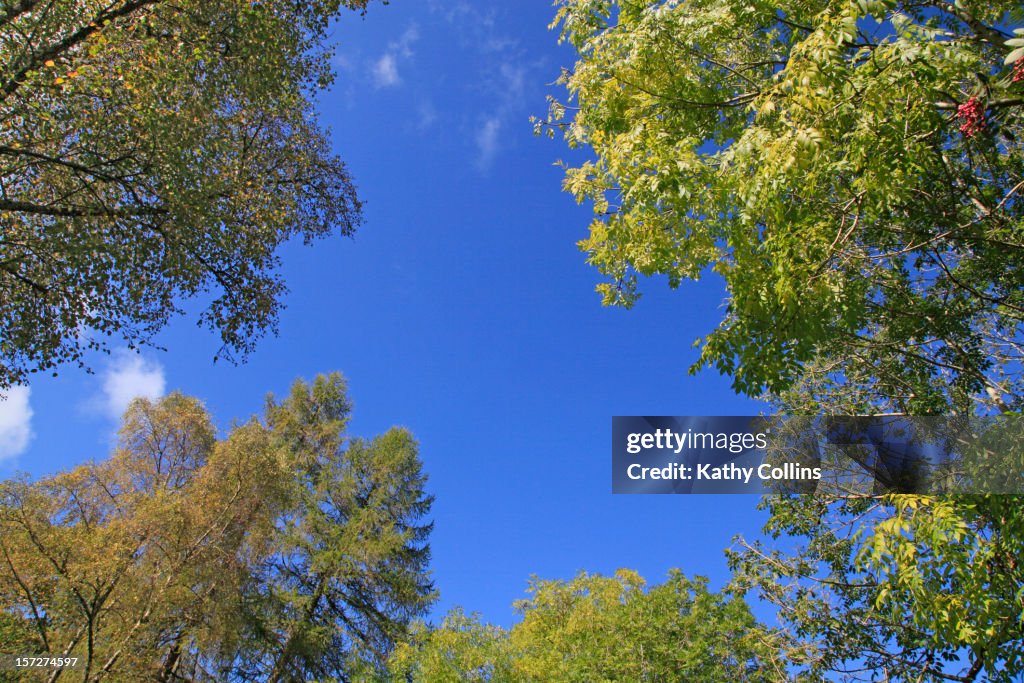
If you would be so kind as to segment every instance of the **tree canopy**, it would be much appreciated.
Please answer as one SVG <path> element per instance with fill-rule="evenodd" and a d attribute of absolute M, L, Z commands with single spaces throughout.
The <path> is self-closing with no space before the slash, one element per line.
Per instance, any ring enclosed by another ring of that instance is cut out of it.
<path fill-rule="evenodd" d="M 980 495 L 940 497 L 918 496 L 849 497 L 845 499 L 809 496 L 766 497 L 762 504 L 772 514 L 765 530 L 774 538 L 786 537 L 786 543 L 774 549 L 764 542 L 743 540 L 729 553 L 737 588 L 753 588 L 778 610 L 779 618 L 807 647 L 809 672 L 842 680 L 929 683 L 985 681 L 1011 683 L 1024 677 L 1024 524 L 1024 510 L 1018 496 Z"/>
<path fill-rule="evenodd" d="M 360 205 L 347 170 L 333 152 L 312 111 L 310 95 L 331 82 L 330 55 L 323 43 L 328 22 L 343 9 L 364 10 L 368 0 L 329 0 L 313 2 L 226 0 L 63 0 L 19 0 L 0 7 L 0 321 L 0 388 L 24 381 L 30 373 L 81 360 L 86 349 L 105 349 L 111 338 L 146 344 L 189 297 L 200 297 L 206 308 L 199 323 L 219 332 L 223 344 L 217 356 L 243 357 L 262 333 L 274 329 L 284 284 L 276 273 L 276 247 L 293 236 L 309 242 L 336 232 L 349 236 L 360 222 Z"/>
<path fill-rule="evenodd" d="M 784 415 L 1013 413 L 1024 408 L 1024 201 L 1024 125 L 1024 16 L 1019 3 L 871 0 L 754 1 L 720 0 L 561 0 L 555 24 L 579 53 L 575 67 L 562 73 L 569 100 L 551 100 L 550 113 L 537 129 L 563 133 L 570 146 L 592 150 L 595 157 L 565 171 L 565 190 L 594 204 L 595 218 L 580 246 L 607 280 L 597 287 L 606 304 L 629 306 L 636 301 L 640 276 L 665 276 L 671 287 L 715 273 L 724 280 L 729 298 L 720 326 L 698 340 L 702 355 L 693 370 L 711 366 L 731 376 L 737 391 L 769 397 Z M 928 681 L 1014 681 L 1024 674 L 1024 577 L 1021 573 L 1021 503 L 1014 496 L 872 496 L 820 490 L 815 496 L 769 496 L 761 503 L 771 514 L 765 531 L 779 544 L 741 540 L 730 556 L 737 590 L 754 589 L 777 608 L 780 621 L 807 649 L 807 675 L 845 680 Z"/>
<path fill-rule="evenodd" d="M 174 393 L 157 402 L 136 399 L 125 415 L 118 447 L 110 458 L 34 482 L 13 479 L 0 486 L 0 654 L 78 657 L 77 668 L 62 672 L 79 680 L 346 680 L 383 671 L 384 661 L 412 618 L 422 615 L 435 596 L 427 571 L 430 524 L 422 521 L 431 506 L 413 436 L 399 427 L 368 441 L 343 435 L 351 407 L 340 375 L 319 376 L 311 385 L 298 381 L 284 401 L 268 400 L 265 417 L 234 426 L 226 438 L 218 439 L 205 410 L 197 400 Z"/>
<path fill-rule="evenodd" d="M 1024 34 L 1019 3 L 873 0 L 754 1 L 724 0 L 560 0 L 556 24 L 580 56 L 563 75 L 568 101 L 551 100 L 550 116 L 537 127 L 561 128 L 570 146 L 592 149 L 596 157 L 566 171 L 565 188 L 579 200 L 591 200 L 596 216 L 581 247 L 608 281 L 598 286 L 605 303 L 628 306 L 636 300 L 638 276 L 666 275 L 670 287 L 715 272 L 727 283 L 728 303 L 723 323 L 697 342 L 703 350 L 695 369 L 710 366 L 732 376 L 735 388 L 748 394 L 798 392 L 801 412 L 893 412 L 921 414 L 1020 409 L 1023 399 L 1021 372 L 1024 310 L 1024 155 L 1021 148 L 1024 95 Z"/>
<path fill-rule="evenodd" d="M 736 683 L 746 681 L 788 681 L 787 656 L 792 654 L 780 634 L 756 622 L 743 598 L 734 595 L 709 592 L 705 578 L 689 579 L 674 570 L 665 583 L 646 588 L 644 580 L 633 571 L 621 570 L 611 577 L 582 573 L 569 581 L 532 581 L 531 596 L 515 605 L 523 619 L 509 630 L 488 626 L 458 610 L 450 613 L 439 627 L 420 630 L 411 640 L 399 646 L 392 658 L 392 672 L 409 680 L 419 682 L 493 681 L 497 683 L 525 683 L 535 681 L 682 681 Z"/>

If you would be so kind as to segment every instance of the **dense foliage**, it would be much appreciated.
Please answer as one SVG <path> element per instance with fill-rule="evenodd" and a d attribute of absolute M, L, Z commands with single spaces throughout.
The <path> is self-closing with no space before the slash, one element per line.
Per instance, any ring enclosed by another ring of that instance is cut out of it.
<path fill-rule="evenodd" d="M 283 284 L 276 274 L 276 247 L 295 235 L 309 241 L 332 233 L 351 234 L 360 219 L 360 206 L 348 174 L 316 122 L 309 96 L 332 80 L 328 53 L 322 45 L 328 23 L 343 8 L 364 10 L 367 0 L 329 0 L 313 2 L 228 0 L 58 0 L 21 0 L 0 6 L 0 388 L 26 380 L 26 374 L 81 360 L 87 348 L 105 348 L 110 336 L 135 344 L 147 342 L 180 308 L 181 301 L 201 294 L 207 307 L 199 322 L 221 334 L 221 356 L 245 355 L 263 332 L 274 329 Z"/>
<path fill-rule="evenodd" d="M 922 496 L 852 497 L 840 500 L 819 496 L 767 497 L 762 504 L 772 513 L 766 529 L 775 540 L 785 535 L 792 552 L 770 547 L 763 541 L 743 541 L 729 554 L 737 587 L 754 589 L 777 608 L 780 621 L 810 645 L 809 670 L 841 680 L 940 683 L 944 681 L 1011 683 L 1024 677 L 1024 505 L 1017 496 L 981 495 L 939 498 Z"/>
<path fill-rule="evenodd" d="M 392 659 L 392 670 L 403 679 L 420 682 L 492 681 L 496 683 L 522 683 L 552 681 L 682 681 L 726 683 L 788 681 L 785 641 L 775 632 L 757 623 L 743 599 L 734 595 L 711 593 L 704 579 L 689 580 L 676 570 L 665 583 L 648 588 L 636 572 L 621 570 L 613 577 L 581 574 L 570 581 L 533 581 L 530 598 L 516 604 L 523 619 L 509 630 L 483 624 L 478 618 L 454 610 L 438 628 L 424 629 L 398 648 Z"/>
<path fill-rule="evenodd" d="M 398 427 L 369 441 L 343 436 L 350 409 L 341 377 L 320 376 L 310 385 L 298 381 L 285 401 L 268 400 L 265 419 L 238 424 L 225 439 L 216 439 L 208 414 L 197 400 L 174 393 L 156 403 L 136 399 L 125 416 L 119 446 L 111 458 L 34 482 L 8 480 L 0 488 L 0 653 L 23 656 L 34 654 L 80 658 L 77 667 L 64 673 L 79 680 L 344 680 L 382 670 L 386 657 L 412 618 L 422 615 L 435 596 L 427 574 L 429 525 L 422 522 L 431 504 L 412 435 Z"/>
<path fill-rule="evenodd" d="M 339 375 L 296 384 L 290 395 L 219 439 L 202 404 L 180 394 L 131 404 L 112 457 L 39 480 L 0 483 L 0 655 L 77 656 L 81 668 L 50 676 L 100 680 L 706 681 L 717 682 L 845 681 L 1011 683 L 1024 678 L 1024 504 L 1013 496 L 888 496 L 819 488 L 816 495 L 767 497 L 769 540 L 740 541 L 728 555 L 735 580 L 722 594 L 677 572 L 652 588 L 630 571 L 533 583 L 516 625 L 504 630 L 455 610 L 439 626 L 408 627 L 436 597 L 427 572 L 430 499 L 412 435 L 400 428 L 368 441 L 345 436 L 351 406 Z M 608 281 L 598 287 L 607 304 L 633 305 L 639 276 L 665 275 L 672 287 L 715 271 L 729 289 L 725 320 L 703 340 L 700 363 L 731 375 L 738 391 L 770 395 L 783 414 L 968 414 L 1024 409 L 1024 149 L 1024 33 L 1020 3 L 872 0 L 560 0 L 557 24 L 580 58 L 563 77 L 570 101 L 553 101 L 546 125 L 596 157 L 566 172 L 565 188 L 597 211 L 583 249 Z M 308 97 L 331 78 L 321 41 L 329 19 L 366 1 L 16 0 L 0 10 L 0 389 L 119 338 L 146 343 L 189 296 L 210 300 L 201 320 L 221 334 L 225 354 L 244 352 L 274 323 L 283 284 L 275 274 L 275 248 L 288 238 L 351 233 L 360 218 L 355 190 L 313 117 Z M 992 478 L 1007 461 L 1018 478 L 1024 464 L 1019 450 L 980 460 L 971 476 Z M 742 596 L 750 590 L 778 607 L 779 629 L 759 624 Z"/>
<path fill-rule="evenodd" d="M 632 305 L 638 276 L 665 275 L 671 287 L 714 271 L 726 281 L 729 297 L 725 320 L 703 340 L 699 367 L 712 366 L 733 377 L 735 389 L 752 394 L 797 390 L 802 412 L 898 412 L 914 414 L 1021 408 L 1024 396 L 1021 374 L 1024 310 L 1024 178 L 1024 56 L 1019 3 L 873 0 L 561 0 L 556 22 L 580 58 L 563 76 L 570 100 L 553 102 L 546 125 L 561 128 L 571 146 L 592 149 L 597 158 L 567 170 L 564 187 L 581 201 L 590 199 L 597 215 L 581 246 L 608 281 L 598 287 L 606 304 Z"/>
<path fill-rule="evenodd" d="M 718 0 L 561 0 L 555 25 L 579 53 L 576 65 L 562 74 L 569 101 L 552 100 L 550 114 L 537 128 L 563 132 L 570 146 L 593 150 L 595 158 L 566 171 L 565 189 L 594 205 L 596 216 L 581 247 L 608 280 L 598 288 L 607 304 L 633 305 L 639 276 L 665 275 L 671 287 L 713 272 L 724 279 L 728 293 L 726 316 L 718 328 L 697 342 L 703 349 L 695 370 L 709 365 L 732 376 L 737 391 L 768 395 L 783 414 L 942 414 L 1011 413 L 1024 407 L 1024 202 L 1019 201 L 1024 184 L 1024 33 L 1020 3 L 871 0 L 754 1 Z M 1021 500 L 1013 496 L 927 497 L 852 496 L 821 490 L 816 496 L 766 497 L 774 545 L 743 541 L 731 555 L 738 588 L 752 588 L 779 608 L 779 619 L 809 648 L 808 673 L 832 678 L 895 681 L 1017 681 L 1024 673 L 1024 580 L 1019 563 L 1024 535 Z M 998 453 L 1018 469 L 1020 453 Z"/>

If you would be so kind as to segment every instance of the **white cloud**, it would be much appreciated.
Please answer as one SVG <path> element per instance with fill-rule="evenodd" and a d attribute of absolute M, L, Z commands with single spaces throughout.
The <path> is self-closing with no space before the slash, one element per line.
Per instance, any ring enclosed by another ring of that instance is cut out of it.
<path fill-rule="evenodd" d="M 430 0 L 428 5 L 431 12 L 442 16 L 447 23 L 459 29 L 459 34 L 462 39 L 477 40 L 483 35 L 493 33 L 496 21 L 494 10 L 481 11 L 464 1 L 452 2 L 448 0 Z"/>
<path fill-rule="evenodd" d="M 498 136 L 502 125 L 501 119 L 496 117 L 491 117 L 486 120 L 477 133 L 476 140 L 478 155 L 477 161 L 478 167 L 482 170 L 489 168 L 495 157 L 499 144 L 499 140 Z"/>
<path fill-rule="evenodd" d="M 483 52 L 488 52 L 492 53 L 505 54 L 519 45 L 519 40 L 505 36 L 490 36 L 483 39 L 480 48 Z"/>
<path fill-rule="evenodd" d="M 334 57 L 334 64 L 340 71 L 351 71 L 354 66 L 351 58 L 343 54 L 336 54 Z"/>
<path fill-rule="evenodd" d="M 411 25 L 397 40 L 389 42 L 386 52 L 371 65 L 371 73 L 376 88 L 382 88 L 395 86 L 401 83 L 398 67 L 399 60 L 410 60 L 413 55 L 412 45 L 420 39 L 417 25 Z"/>
<path fill-rule="evenodd" d="M 6 396 L 0 399 L 0 461 L 14 458 L 24 453 L 33 435 L 31 428 L 31 420 L 33 413 L 29 403 L 30 393 L 30 388 L 26 386 L 14 386 L 6 391 Z"/>
<path fill-rule="evenodd" d="M 389 43 L 389 50 L 404 58 L 411 58 L 413 55 L 412 46 L 419 38 L 419 33 L 417 25 L 413 24 L 404 32 L 397 41 Z"/>
<path fill-rule="evenodd" d="M 417 108 L 417 116 L 416 129 L 422 132 L 430 128 L 438 120 L 438 113 L 432 102 L 428 101 L 424 101 L 419 104 Z"/>
<path fill-rule="evenodd" d="M 518 62 L 515 55 L 507 54 L 498 62 L 492 63 L 483 80 L 484 91 L 492 103 L 475 137 L 477 156 L 476 164 L 479 171 L 486 172 L 492 165 L 499 152 L 507 149 L 508 145 L 502 144 L 503 140 L 499 135 L 516 118 L 520 116 L 528 93 L 528 85 L 531 67 Z"/>
<path fill-rule="evenodd" d="M 537 73 L 548 68 L 544 61 L 533 61 L 518 37 L 508 31 L 507 10 L 498 10 L 481 3 L 471 4 L 463 0 L 427 0 L 430 11 L 449 25 L 454 38 L 475 65 L 476 77 L 469 81 L 474 97 L 480 104 L 481 112 L 462 121 L 464 127 L 471 127 L 476 169 L 482 173 L 492 167 L 499 154 L 507 153 L 513 149 L 519 136 L 517 132 L 526 130 L 527 113 L 538 113 L 531 111 Z"/>
<path fill-rule="evenodd" d="M 390 53 L 385 53 L 374 65 L 372 71 L 375 85 L 379 88 L 389 87 L 397 85 L 400 81 L 400 77 L 397 68 L 397 62 L 395 56 Z"/>
<path fill-rule="evenodd" d="M 142 397 L 153 400 L 162 396 L 165 390 L 165 380 L 163 368 L 159 363 L 145 360 L 137 354 L 126 350 L 119 350 L 113 354 L 110 365 L 103 374 L 101 406 L 106 415 L 118 421 L 133 398 Z"/>
<path fill-rule="evenodd" d="M 510 107 L 519 103 L 523 97 L 526 86 L 526 70 L 524 67 L 505 62 L 500 65 L 501 80 L 500 80 L 502 92 L 505 98 L 505 104 Z"/>

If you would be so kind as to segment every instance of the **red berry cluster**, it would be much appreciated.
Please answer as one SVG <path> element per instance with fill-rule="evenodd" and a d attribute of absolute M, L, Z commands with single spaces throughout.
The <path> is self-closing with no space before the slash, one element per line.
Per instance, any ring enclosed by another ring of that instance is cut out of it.
<path fill-rule="evenodd" d="M 985 130 L 985 108 L 976 96 L 972 96 L 968 101 L 958 107 L 957 116 L 961 120 L 960 131 L 967 138 L 973 137 L 977 133 Z"/>
<path fill-rule="evenodd" d="M 1020 57 L 1015 63 L 1011 82 L 1016 83 L 1024 80 L 1024 57 Z"/>

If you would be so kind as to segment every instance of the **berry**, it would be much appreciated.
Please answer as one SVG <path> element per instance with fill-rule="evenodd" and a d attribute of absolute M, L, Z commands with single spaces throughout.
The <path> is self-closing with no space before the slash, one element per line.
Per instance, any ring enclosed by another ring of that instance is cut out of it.
<path fill-rule="evenodd" d="M 1024 57 L 1020 57 L 1014 64 L 1014 69 L 1012 73 L 1012 78 L 1011 82 L 1016 83 L 1024 80 Z"/>
<path fill-rule="evenodd" d="M 965 138 L 970 138 L 979 132 L 984 131 L 986 126 L 985 115 L 985 108 L 975 95 L 962 104 L 958 107 L 957 116 L 961 121 L 960 130 Z"/>

